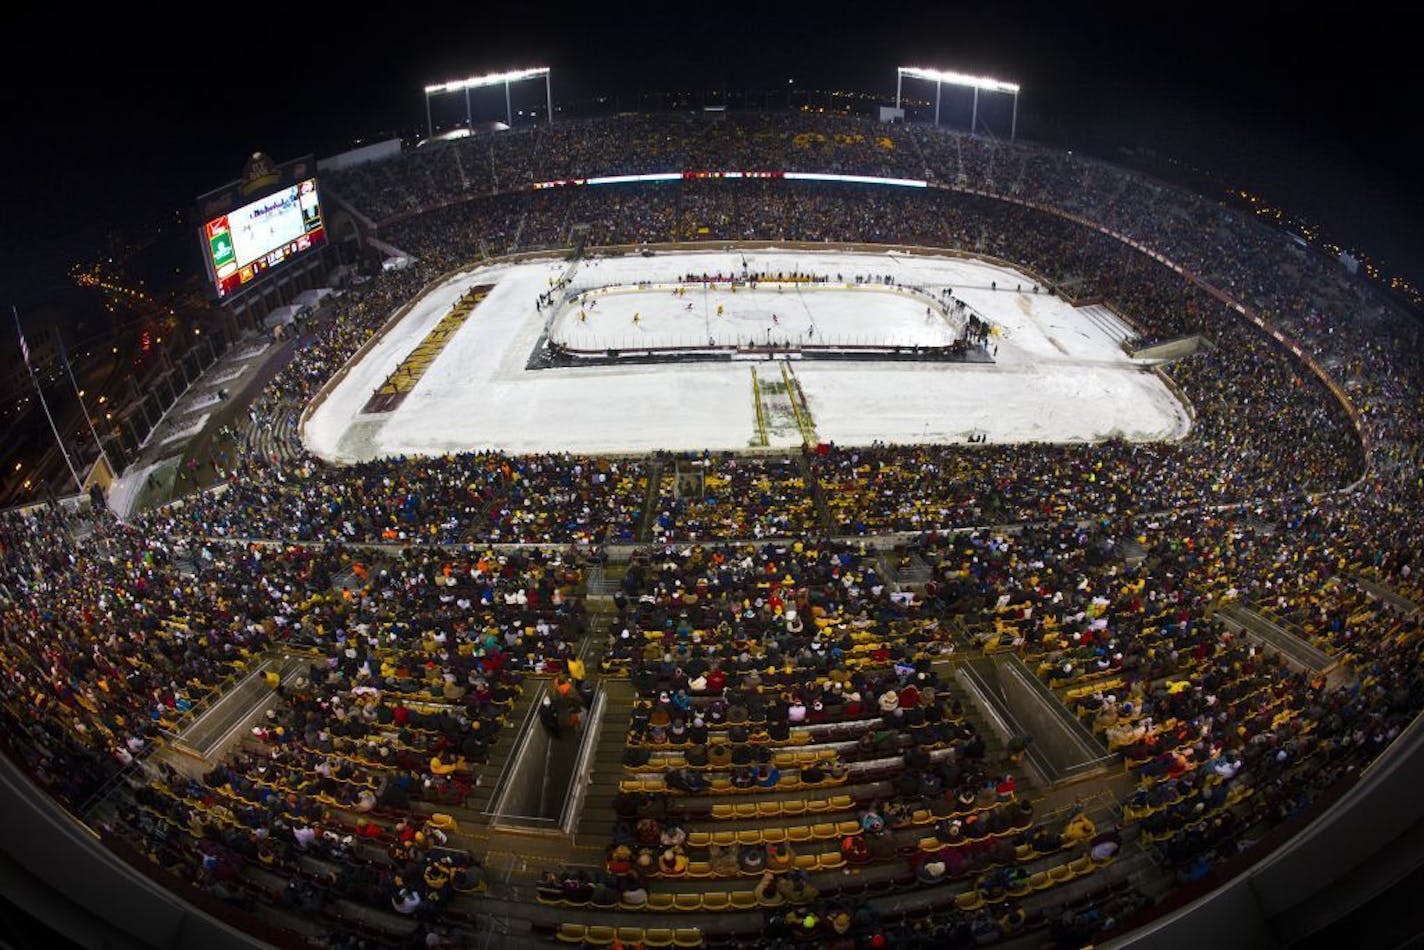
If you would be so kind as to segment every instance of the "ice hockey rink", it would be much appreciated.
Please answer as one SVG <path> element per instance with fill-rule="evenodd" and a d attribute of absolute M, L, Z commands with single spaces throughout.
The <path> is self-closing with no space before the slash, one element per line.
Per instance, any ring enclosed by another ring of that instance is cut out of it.
<path fill-rule="evenodd" d="M 1116 437 L 1142 441 L 1180 438 L 1189 428 L 1189 415 L 1160 378 L 1129 358 L 1119 344 L 1125 329 L 1100 312 L 1077 309 L 1047 292 L 1033 292 L 1033 280 L 1003 266 L 948 256 L 764 250 L 752 252 L 683 252 L 568 261 L 549 259 L 471 268 L 428 290 L 390 330 L 354 364 L 307 420 L 302 435 L 310 452 L 332 462 L 352 462 L 400 454 L 436 455 L 480 448 L 519 452 L 629 452 L 738 449 L 799 444 L 812 428 L 816 439 L 840 444 L 962 442 L 979 435 L 991 442 L 1082 442 Z M 712 362 L 664 362 L 530 369 L 530 357 L 548 335 L 562 333 L 593 347 L 630 348 L 705 343 L 794 343 L 810 334 L 827 344 L 939 345 L 956 335 L 969 310 L 993 324 L 990 363 L 790 359 L 742 358 Z M 470 288 L 492 286 L 393 411 L 366 413 L 367 402 Z M 745 273 L 823 275 L 828 284 L 804 291 L 760 286 L 755 294 L 692 285 L 680 296 L 670 290 L 687 275 Z M 790 423 L 782 380 L 804 396 L 805 428 Z M 943 300 L 946 288 L 969 309 L 926 313 L 925 300 Z M 899 292 L 864 287 L 827 292 L 829 280 L 854 286 L 856 276 L 864 282 L 891 280 Z M 709 334 L 720 303 L 723 331 Z M 536 308 L 541 295 L 553 291 L 556 303 Z"/>

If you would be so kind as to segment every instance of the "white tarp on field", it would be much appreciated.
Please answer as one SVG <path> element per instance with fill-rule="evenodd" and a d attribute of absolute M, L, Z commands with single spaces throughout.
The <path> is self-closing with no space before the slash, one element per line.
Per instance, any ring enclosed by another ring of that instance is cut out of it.
<path fill-rule="evenodd" d="M 354 461 L 397 454 L 434 454 L 471 449 L 596 452 L 746 448 L 757 429 L 749 362 L 595 366 L 528 371 L 526 363 L 551 321 L 579 328 L 570 332 L 596 334 L 599 320 L 609 338 L 644 333 L 691 339 L 705 335 L 718 303 L 700 288 L 676 298 L 668 291 L 645 297 L 633 312 L 608 294 L 584 321 L 569 307 L 536 309 L 536 300 L 571 269 L 567 262 L 554 260 L 472 269 L 433 289 L 348 374 L 310 419 L 303 436 L 310 451 L 332 461 Z M 1102 328 L 1056 297 L 1032 291 L 1031 278 L 975 260 L 901 255 L 759 251 L 685 253 L 580 262 L 565 293 L 649 283 L 671 284 L 687 273 L 800 272 L 848 280 L 887 276 L 936 300 L 945 288 L 994 325 L 994 364 L 797 361 L 795 368 L 819 438 L 840 443 L 962 441 L 982 432 L 993 442 L 1095 440 L 1113 436 L 1144 440 L 1180 437 L 1189 425 L 1187 415 L 1161 381 L 1130 360 Z M 724 314 L 749 341 L 779 333 L 783 319 L 804 331 L 812 322 L 852 340 L 894 342 L 923 333 L 939 341 L 961 317 L 927 317 L 921 299 L 887 294 L 818 291 L 735 296 L 745 312 L 733 316 L 730 293 L 721 298 Z M 365 415 L 366 400 L 472 284 L 495 285 L 396 411 Z M 777 363 L 756 362 L 762 379 L 781 375 Z"/>

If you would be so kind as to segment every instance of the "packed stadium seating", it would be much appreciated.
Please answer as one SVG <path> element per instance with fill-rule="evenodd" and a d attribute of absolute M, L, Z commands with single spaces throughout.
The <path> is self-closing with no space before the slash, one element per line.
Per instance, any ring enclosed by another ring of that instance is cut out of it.
<path fill-rule="evenodd" d="M 224 486 L 123 523 L 44 510 L 0 515 L 4 746 L 39 786 L 176 877 L 327 946 L 470 946 L 492 917 L 569 945 L 986 945 L 1029 932 L 1067 947 L 1091 940 L 1156 897 L 1110 872 L 1129 850 L 1169 884 L 1194 881 L 1266 829 L 1300 815 L 1384 750 L 1421 708 L 1422 391 L 1419 324 L 1322 258 L 1211 200 L 1090 159 L 1036 146 L 836 116 L 796 114 L 625 116 L 470 138 L 335 175 L 331 188 L 420 263 L 378 276 L 342 299 L 255 401 L 224 468 Z M 329 467 L 273 437 L 424 282 L 459 262 L 570 244 L 572 224 L 589 223 L 588 246 L 734 238 L 953 247 L 1022 265 L 1078 297 L 1111 301 L 1137 317 L 1148 341 L 1199 332 L 1216 346 L 1167 370 L 1195 412 L 1189 438 L 1165 444 L 828 446 L 780 457 L 711 457 L 702 498 L 674 498 L 672 457 L 513 456 L 495 451 Z M 590 859 L 490 882 L 467 802 L 499 770 L 530 681 L 569 676 L 585 642 L 598 645 L 598 677 L 633 689 L 607 804 L 613 816 Z M 1122 764 L 1108 799 L 1085 803 L 1033 784 L 1016 753 L 988 733 L 952 673 L 957 658 L 1013 652 Z M 269 715 L 218 763 L 184 764 L 173 740 L 193 713 L 254 672 L 272 651 L 303 660 L 304 675 L 277 688 Z M 755 179 L 529 191 L 530 183 L 602 174 L 724 169 L 800 170 L 931 179 L 927 192 Z M 1337 661 L 1330 670 L 1302 669 L 1224 620 L 1223 606 L 1240 605 Z M 631 549 L 595 625 L 589 576 L 604 568 L 605 545 Z M 1178 264 L 1180 273 L 1123 242 L 1126 238 Z M 1245 319 L 1229 296 L 1300 352 Z"/>

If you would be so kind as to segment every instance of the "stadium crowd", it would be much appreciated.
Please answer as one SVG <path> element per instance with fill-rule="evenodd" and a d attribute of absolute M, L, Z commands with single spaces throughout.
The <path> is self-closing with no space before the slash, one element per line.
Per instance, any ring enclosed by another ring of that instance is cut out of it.
<path fill-rule="evenodd" d="M 638 693 L 604 867 L 546 874 L 540 900 L 628 910 L 672 900 L 665 878 L 746 877 L 770 941 L 984 945 L 1039 925 L 1066 944 L 1093 938 L 1145 899 L 1122 888 L 1047 915 L 1014 902 L 1040 884 L 1106 868 L 1125 837 L 1144 843 L 1180 881 L 1197 880 L 1270 826 L 1302 813 L 1379 754 L 1424 706 L 1420 619 L 1371 595 L 1367 581 L 1420 601 L 1421 413 L 1419 328 L 1322 258 L 1208 200 L 1075 155 L 932 130 L 802 114 L 787 116 L 627 117 L 470 138 L 337 175 L 332 186 L 423 264 L 374 278 L 339 302 L 252 406 L 249 435 L 290 419 L 432 275 L 477 257 L 572 243 L 578 223 L 589 245 L 709 239 L 918 244 L 995 255 L 1080 299 L 1108 299 L 1153 340 L 1200 332 L 1212 346 L 1166 371 L 1192 404 L 1192 434 L 1173 444 L 825 447 L 791 459 L 713 459 L 701 499 L 674 498 L 669 458 L 514 457 L 492 451 L 334 467 L 270 454 L 252 437 L 237 446 L 220 488 L 124 523 L 47 509 L 0 515 L 0 652 L 12 674 L 0 688 L 4 747 L 49 792 L 166 868 L 240 909 L 275 907 L 322 923 L 337 944 L 459 945 L 478 912 L 484 875 L 457 817 L 528 675 L 568 676 L 585 637 L 608 638 L 601 676 L 626 676 Z M 989 749 L 935 663 L 960 650 L 1014 651 L 1139 779 L 1111 816 L 1040 812 L 1017 789 L 1012 755 Z M 274 686 L 273 710 L 220 765 L 191 775 L 154 755 L 221 691 L 262 672 L 272 650 L 303 659 L 303 676 Z M 794 169 L 928 178 L 961 190 L 920 193 L 760 180 L 510 192 L 535 181 L 673 169 Z M 1221 619 L 1233 603 L 1274 618 L 1351 671 L 1347 680 L 1292 668 Z M 608 628 L 590 631 L 581 592 L 587 563 L 568 546 L 649 541 L 620 579 Z M 1360 426 L 1307 366 L 1211 292 L 1065 213 L 1145 244 L 1244 304 L 1328 372 L 1349 400 Z M 832 882 L 845 864 L 864 864 L 883 894 L 955 887 L 929 918 L 885 921 L 869 896 Z M 784 847 L 794 827 L 782 790 L 836 811 L 826 847 Z M 707 795 L 742 796 L 754 815 L 788 816 L 782 838 L 740 827 L 727 847 L 711 828 L 729 813 Z M 895 556 L 824 535 L 910 534 Z M 893 575 L 914 561 L 930 567 L 922 592 L 901 591 Z"/>

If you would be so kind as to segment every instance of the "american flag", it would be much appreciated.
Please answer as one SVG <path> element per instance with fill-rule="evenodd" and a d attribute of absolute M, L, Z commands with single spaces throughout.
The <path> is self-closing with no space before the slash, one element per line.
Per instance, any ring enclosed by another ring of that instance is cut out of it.
<path fill-rule="evenodd" d="M 26 340 L 24 336 L 17 309 L 12 306 L 12 313 L 15 319 L 21 354 L 27 368 L 30 366 L 30 351 Z"/>

